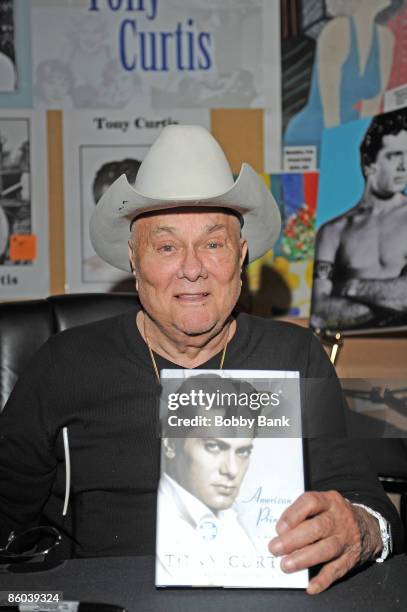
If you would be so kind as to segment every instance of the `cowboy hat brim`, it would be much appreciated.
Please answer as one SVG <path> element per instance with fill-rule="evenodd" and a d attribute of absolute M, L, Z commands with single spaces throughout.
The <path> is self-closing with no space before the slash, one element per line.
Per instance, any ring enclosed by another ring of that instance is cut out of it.
<path fill-rule="evenodd" d="M 279 210 L 273 196 L 257 173 L 248 164 L 243 163 L 237 180 L 226 192 L 209 197 L 195 196 L 176 198 L 163 198 L 143 195 L 129 184 L 125 174 L 121 175 L 107 190 L 97 204 L 90 221 L 90 238 L 96 253 L 104 260 L 119 269 L 129 272 L 130 266 L 128 258 L 127 243 L 130 236 L 130 224 L 137 215 L 145 212 L 165 210 L 182 206 L 202 206 L 228 208 L 241 214 L 244 221 L 242 236 L 248 241 L 248 256 L 250 262 L 260 257 L 273 247 L 279 235 L 281 227 L 281 219 Z"/>

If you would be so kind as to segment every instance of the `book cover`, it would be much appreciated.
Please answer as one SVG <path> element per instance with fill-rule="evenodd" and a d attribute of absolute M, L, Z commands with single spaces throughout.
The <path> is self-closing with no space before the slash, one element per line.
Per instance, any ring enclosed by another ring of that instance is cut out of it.
<path fill-rule="evenodd" d="M 268 543 L 276 535 L 275 526 L 282 513 L 304 490 L 304 477 L 301 432 L 301 416 L 298 372 L 234 370 L 163 370 L 161 374 L 162 392 L 160 408 L 161 458 L 161 475 L 158 495 L 156 557 L 156 587 L 180 586 L 262 588 L 307 588 L 308 571 L 286 574 L 280 568 L 280 560 L 268 552 Z"/>

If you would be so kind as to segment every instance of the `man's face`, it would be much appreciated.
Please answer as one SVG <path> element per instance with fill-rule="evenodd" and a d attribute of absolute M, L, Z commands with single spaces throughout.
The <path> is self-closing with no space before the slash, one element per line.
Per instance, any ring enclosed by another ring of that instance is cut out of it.
<path fill-rule="evenodd" d="M 367 172 L 368 180 L 373 191 L 378 195 L 384 197 L 388 197 L 396 193 L 404 191 L 407 183 L 407 131 L 403 130 L 396 135 L 387 135 L 383 137 L 381 150 L 380 150 L 374 163 L 367 167 Z"/>
<path fill-rule="evenodd" d="M 130 243 L 129 255 L 136 275 L 139 297 L 144 309 L 168 336 L 178 338 L 187 336 L 215 335 L 222 327 L 237 301 L 241 288 L 240 273 L 247 249 L 246 241 L 239 237 L 239 221 L 233 216 L 216 209 L 196 208 L 192 211 L 190 207 L 141 218 L 136 221 Z"/>
<path fill-rule="evenodd" d="M 171 460 L 171 468 L 170 475 L 183 487 L 207 506 L 214 512 L 230 508 L 239 493 L 240 486 L 248 468 L 253 442 L 252 438 L 188 438 L 177 441 L 175 453 L 175 457 Z"/>

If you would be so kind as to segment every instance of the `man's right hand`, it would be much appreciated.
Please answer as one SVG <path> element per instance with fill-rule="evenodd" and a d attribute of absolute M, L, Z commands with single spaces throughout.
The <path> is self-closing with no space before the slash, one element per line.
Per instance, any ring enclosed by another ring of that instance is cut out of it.
<path fill-rule="evenodd" d="M 335 491 L 307 492 L 301 495 L 281 516 L 276 526 L 278 536 L 269 543 L 269 549 L 272 554 L 283 557 L 281 563 L 281 569 L 288 573 L 322 564 L 320 571 L 310 582 L 306 592 L 316 594 L 326 589 L 335 581 L 342 577 L 355 566 L 375 558 L 382 548 L 382 543 L 378 521 L 362 508 L 353 505 L 339 493 Z"/>

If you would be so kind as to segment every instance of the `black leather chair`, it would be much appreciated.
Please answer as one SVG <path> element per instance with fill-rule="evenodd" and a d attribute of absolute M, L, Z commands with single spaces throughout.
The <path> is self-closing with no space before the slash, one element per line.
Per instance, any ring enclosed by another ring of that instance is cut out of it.
<path fill-rule="evenodd" d="M 114 293 L 112 294 L 78 294 L 55 296 L 46 299 L 16 302 L 0 303 L 0 413 L 4 407 L 17 379 L 35 353 L 50 336 L 68 328 L 107 318 L 130 310 L 138 304 L 136 295 L 131 293 Z M 42 523 L 61 527 L 61 512 L 63 501 L 53 489 L 43 511 Z M 72 556 L 72 540 L 65 535 L 72 530 L 72 517 L 69 512 L 64 522 L 65 528 L 61 530 L 62 542 L 48 557 L 52 563 Z"/>
<path fill-rule="evenodd" d="M 0 303 L 0 411 L 3 409 L 19 375 L 38 348 L 52 335 L 68 328 L 110 317 L 129 310 L 137 305 L 137 298 L 135 294 L 127 293 L 114 293 L 110 294 L 78 294 L 55 296 L 40 300 Z"/>

